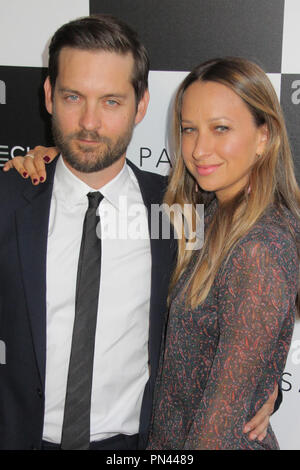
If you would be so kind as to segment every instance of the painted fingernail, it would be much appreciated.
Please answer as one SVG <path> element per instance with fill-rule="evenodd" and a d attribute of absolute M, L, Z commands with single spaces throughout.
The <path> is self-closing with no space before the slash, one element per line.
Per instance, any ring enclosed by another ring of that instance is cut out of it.
<path fill-rule="evenodd" d="M 41 176 L 40 178 L 40 182 L 43 182 L 44 181 L 44 177 Z"/>
<path fill-rule="evenodd" d="M 35 178 L 34 180 L 33 178 L 33 182 L 35 185 L 38 181 L 39 180 Z"/>
<path fill-rule="evenodd" d="M 27 172 L 23 172 L 23 176 L 25 179 L 28 175 Z"/>
<path fill-rule="evenodd" d="M 47 156 L 44 156 L 46 157 L 43 157 L 44 160 L 47 164 L 50 160 L 51 159 Z"/>

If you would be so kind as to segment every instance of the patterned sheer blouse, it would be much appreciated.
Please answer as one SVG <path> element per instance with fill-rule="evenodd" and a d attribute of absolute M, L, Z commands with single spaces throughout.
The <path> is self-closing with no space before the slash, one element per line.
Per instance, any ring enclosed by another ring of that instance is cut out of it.
<path fill-rule="evenodd" d="M 278 449 L 278 443 L 270 425 L 264 441 L 250 441 L 242 430 L 247 421 L 252 418 L 273 391 L 283 372 L 290 344 L 294 322 L 299 266 L 295 239 L 288 228 L 287 219 L 299 237 L 299 228 L 290 212 L 284 209 L 283 216 L 275 207 L 271 207 L 234 249 L 227 264 L 221 269 L 205 302 L 194 310 L 186 306 L 182 291 L 192 269 L 193 262 L 183 275 L 175 288 L 169 315 L 155 394 L 153 419 L 148 449 Z M 217 204 L 213 202 L 208 209 L 206 217 L 206 227 Z"/>

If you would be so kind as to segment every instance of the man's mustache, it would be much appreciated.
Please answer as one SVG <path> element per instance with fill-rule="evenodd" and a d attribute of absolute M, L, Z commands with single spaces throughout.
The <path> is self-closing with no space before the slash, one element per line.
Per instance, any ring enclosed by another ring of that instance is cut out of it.
<path fill-rule="evenodd" d="M 69 134 L 68 139 L 68 140 L 73 139 L 87 140 L 91 140 L 97 142 L 105 143 L 106 144 L 110 144 L 111 141 L 108 137 L 99 135 L 98 132 L 94 131 L 85 131 L 83 130 L 75 133 Z"/>

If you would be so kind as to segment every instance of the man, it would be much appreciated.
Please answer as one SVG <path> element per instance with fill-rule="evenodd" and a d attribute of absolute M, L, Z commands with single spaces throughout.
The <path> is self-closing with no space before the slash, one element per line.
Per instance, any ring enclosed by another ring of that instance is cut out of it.
<path fill-rule="evenodd" d="M 0 338 L 6 345 L 6 363 L 0 366 L 0 449 L 128 449 L 145 448 L 150 424 L 153 390 L 158 364 L 159 352 L 165 317 L 168 286 L 175 250 L 172 240 L 152 239 L 148 236 L 135 240 L 121 238 L 96 240 L 95 233 L 98 222 L 103 232 L 106 211 L 113 215 L 109 222 L 118 229 L 118 216 L 130 223 L 130 209 L 139 205 L 147 208 L 149 216 L 151 204 L 161 204 L 166 181 L 160 176 L 142 172 L 124 158 L 134 126 L 142 120 L 146 112 L 149 98 L 147 80 L 149 64 L 146 52 L 131 29 L 114 18 L 103 16 L 76 20 L 61 27 L 52 38 L 49 51 L 49 76 L 44 84 L 46 108 L 52 116 L 54 138 L 61 154 L 56 164 L 50 165 L 46 184 L 31 187 L 13 174 L 1 175 L 2 224 L 0 230 L 1 295 L 0 300 Z M 129 210 L 124 215 L 121 203 L 123 197 Z M 100 222 L 96 217 L 99 206 Z M 151 222 L 144 213 L 145 222 Z"/>

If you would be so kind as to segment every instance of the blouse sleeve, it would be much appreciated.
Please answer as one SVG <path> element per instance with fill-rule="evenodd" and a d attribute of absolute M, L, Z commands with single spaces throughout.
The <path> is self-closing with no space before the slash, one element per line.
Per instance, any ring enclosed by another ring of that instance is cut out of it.
<path fill-rule="evenodd" d="M 218 345 L 206 387 L 194 420 L 191 426 L 185 445 L 185 449 L 235 449 L 240 447 L 241 439 L 245 439 L 242 430 L 244 425 L 253 415 L 253 410 L 259 408 L 272 392 L 282 373 L 288 352 L 294 319 L 295 289 L 297 283 L 296 268 L 297 256 L 294 245 L 281 243 L 251 240 L 243 243 L 234 250 L 224 272 L 219 278 L 219 308 L 218 317 L 220 334 Z M 256 407 L 253 403 L 259 390 L 264 392 L 263 402 Z"/>

